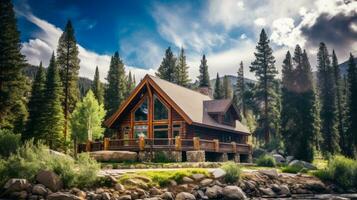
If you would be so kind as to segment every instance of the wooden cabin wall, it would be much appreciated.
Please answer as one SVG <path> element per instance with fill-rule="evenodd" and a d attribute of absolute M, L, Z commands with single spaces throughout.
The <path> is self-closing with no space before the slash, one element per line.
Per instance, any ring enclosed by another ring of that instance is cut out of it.
<path fill-rule="evenodd" d="M 199 137 L 201 139 L 205 139 L 210 140 L 217 139 L 222 142 L 231 142 L 244 143 L 248 142 L 246 140 L 247 136 L 242 135 L 234 133 L 223 131 L 196 126 L 190 125 L 188 125 L 186 131 L 187 132 L 186 137 L 187 138 Z"/>

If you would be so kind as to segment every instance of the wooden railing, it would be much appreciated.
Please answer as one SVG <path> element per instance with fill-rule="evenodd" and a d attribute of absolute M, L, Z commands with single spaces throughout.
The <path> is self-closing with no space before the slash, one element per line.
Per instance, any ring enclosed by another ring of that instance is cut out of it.
<path fill-rule="evenodd" d="M 85 144 L 78 144 L 78 152 L 86 152 L 104 150 L 119 150 L 138 151 L 151 150 L 149 151 L 162 150 L 184 151 L 199 150 L 203 150 L 207 152 L 235 153 L 246 154 L 251 154 L 251 146 L 247 144 L 238 144 L 234 142 L 229 143 L 219 142 L 219 140 L 209 140 L 201 139 L 197 137 L 190 139 L 181 139 L 179 136 L 175 138 L 145 138 L 141 137 L 136 139 L 112 139 L 106 138 L 102 141 L 92 142 L 89 141 Z"/>

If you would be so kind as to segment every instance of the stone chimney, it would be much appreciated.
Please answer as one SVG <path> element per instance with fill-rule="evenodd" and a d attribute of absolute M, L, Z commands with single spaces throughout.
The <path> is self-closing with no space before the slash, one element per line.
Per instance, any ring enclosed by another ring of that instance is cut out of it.
<path fill-rule="evenodd" d="M 212 98 L 213 96 L 212 89 L 209 87 L 200 87 L 196 90 L 202 94 L 206 95 Z"/>

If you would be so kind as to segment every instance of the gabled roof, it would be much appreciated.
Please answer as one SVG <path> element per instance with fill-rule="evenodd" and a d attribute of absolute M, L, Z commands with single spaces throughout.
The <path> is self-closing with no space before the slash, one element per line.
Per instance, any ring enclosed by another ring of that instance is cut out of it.
<path fill-rule="evenodd" d="M 227 125 L 221 124 L 217 122 L 209 116 L 204 102 L 212 102 L 212 105 L 216 103 L 222 105 L 216 110 L 222 110 L 224 110 L 233 103 L 229 100 L 219 101 L 214 101 L 208 96 L 195 91 L 175 84 L 159 78 L 147 74 L 140 84 L 135 89 L 127 100 L 127 101 L 123 103 L 117 112 L 106 121 L 106 126 L 111 126 L 123 110 L 124 108 L 129 102 L 133 95 L 135 95 L 138 90 L 143 87 L 144 83 L 152 85 L 152 87 L 162 93 L 165 100 L 169 102 L 182 116 L 189 124 L 191 124 L 213 128 L 217 128 L 224 129 L 228 131 L 238 132 L 243 133 L 249 134 L 249 130 L 243 125 L 238 121 L 236 121 L 236 128 Z M 217 109 L 209 106 L 212 111 Z"/>

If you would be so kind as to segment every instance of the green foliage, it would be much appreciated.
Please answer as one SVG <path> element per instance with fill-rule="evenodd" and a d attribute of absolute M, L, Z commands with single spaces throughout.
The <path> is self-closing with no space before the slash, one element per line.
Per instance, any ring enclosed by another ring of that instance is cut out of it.
<path fill-rule="evenodd" d="M 357 160 L 350 159 L 343 156 L 333 156 L 329 161 L 328 166 L 324 169 L 319 170 L 316 172 L 314 172 L 314 175 L 323 180 L 330 181 L 331 181 L 346 189 L 355 188 L 357 187 Z"/>
<path fill-rule="evenodd" d="M 27 90 L 25 78 L 22 74 L 22 71 L 25 66 L 25 59 L 20 51 L 21 49 L 20 34 L 17 28 L 14 10 L 11 0 L 3 0 L 0 4 L 0 70 L 0 119 L 0 129 L 6 128 L 7 129 L 11 129 L 15 132 L 19 133 L 23 131 L 27 116 L 26 103 L 26 98 L 25 98 Z"/>
<path fill-rule="evenodd" d="M 347 156 L 353 157 L 357 158 L 357 136 L 356 132 L 357 128 L 357 65 L 356 65 L 354 56 L 351 53 L 350 56 L 348 63 L 348 70 L 347 80 L 348 84 L 347 89 L 347 123 L 348 121 L 347 128 L 347 132 L 346 136 L 347 142 Z"/>
<path fill-rule="evenodd" d="M 0 129 L 0 158 L 3 157 L 7 158 L 6 157 L 10 156 L 10 154 L 14 153 L 20 145 L 21 143 L 21 135 L 19 134 L 15 134 L 11 131 L 7 129 Z"/>
<path fill-rule="evenodd" d="M 218 72 L 217 74 L 215 84 L 214 91 L 214 95 L 213 93 L 214 99 L 223 99 L 224 97 L 222 83 L 220 79 Z"/>
<path fill-rule="evenodd" d="M 176 59 L 171 50 L 171 47 L 168 47 L 165 52 L 165 56 L 162 61 L 155 75 L 162 79 L 175 83 L 176 81 L 175 73 L 176 71 Z"/>
<path fill-rule="evenodd" d="M 268 167 L 275 167 L 276 165 L 275 159 L 271 156 L 267 154 L 261 156 L 256 160 L 256 164 L 259 166 Z"/>
<path fill-rule="evenodd" d="M 235 87 L 234 94 L 233 96 L 234 102 L 241 111 L 244 117 L 246 118 L 247 115 L 245 103 L 245 95 L 244 97 L 245 91 L 245 87 L 244 72 L 244 68 L 243 63 L 241 60 L 240 66 L 237 72 L 237 81 Z"/>
<path fill-rule="evenodd" d="M 126 96 L 127 98 L 134 89 L 136 85 L 135 80 L 135 76 L 132 76 L 131 72 L 130 70 L 127 78 L 128 79 L 127 82 L 127 87 Z"/>
<path fill-rule="evenodd" d="M 175 161 L 169 157 L 171 156 L 169 156 L 163 152 L 159 151 L 154 153 L 156 154 L 155 155 L 153 161 L 155 163 L 167 163 Z"/>
<path fill-rule="evenodd" d="M 94 78 L 93 80 L 92 87 L 91 87 L 94 94 L 99 104 L 103 104 L 104 102 L 104 90 L 103 85 L 100 80 L 99 71 L 98 67 L 97 65 L 95 72 Z M 130 75 L 131 77 L 131 74 Z"/>
<path fill-rule="evenodd" d="M 240 166 L 233 162 L 227 162 L 221 167 L 226 173 L 224 179 L 226 183 L 235 183 L 240 180 L 241 171 Z"/>
<path fill-rule="evenodd" d="M 198 76 L 199 86 L 200 87 L 210 87 L 210 80 L 209 76 L 208 69 L 207 61 L 205 55 L 203 55 L 200 66 L 199 65 L 199 69 L 200 75 Z"/>
<path fill-rule="evenodd" d="M 222 85 L 223 91 L 223 98 L 226 99 L 232 99 L 232 90 L 231 83 L 227 75 L 225 75 L 223 79 L 223 87 Z"/>
<path fill-rule="evenodd" d="M 185 52 L 183 48 L 182 47 L 179 55 L 177 59 L 177 63 L 175 73 L 176 84 L 186 87 L 188 87 L 190 84 L 191 80 L 189 76 L 188 75 L 188 68 L 189 68 L 186 62 L 186 57 Z"/>
<path fill-rule="evenodd" d="M 71 117 L 71 123 L 70 125 L 72 133 L 72 138 L 78 142 L 85 142 L 88 140 L 94 140 L 103 137 L 104 128 L 101 126 L 105 115 L 105 111 L 103 105 L 104 104 L 99 104 L 91 90 L 89 90 L 86 95 L 83 99 L 82 102 L 78 102 L 74 111 Z"/>
<path fill-rule="evenodd" d="M 291 166 L 285 166 L 281 168 L 282 172 L 289 173 L 295 173 L 293 174 L 300 173 L 306 173 L 307 171 L 307 169 L 302 166 L 298 165 L 293 165 Z"/>
<path fill-rule="evenodd" d="M 10 178 L 24 178 L 34 182 L 36 174 L 41 170 L 49 170 L 54 172 L 60 176 L 64 183 L 65 187 L 89 187 L 96 183 L 97 179 L 97 174 L 100 168 L 100 165 L 86 154 L 81 154 L 77 160 L 72 159 L 70 156 L 61 156 L 50 153 L 49 148 L 40 143 L 35 144 L 31 141 L 28 141 L 6 160 L 0 160 L 0 176 L 4 182 Z"/>

